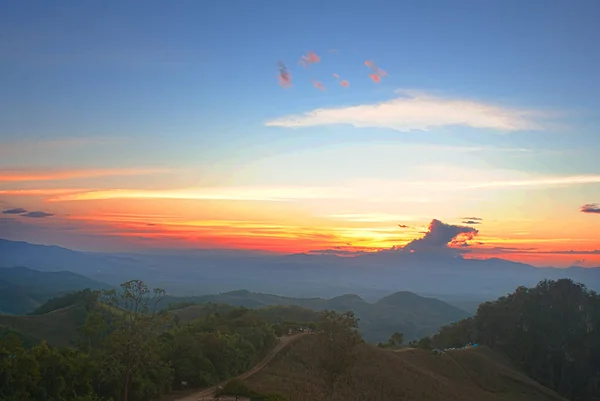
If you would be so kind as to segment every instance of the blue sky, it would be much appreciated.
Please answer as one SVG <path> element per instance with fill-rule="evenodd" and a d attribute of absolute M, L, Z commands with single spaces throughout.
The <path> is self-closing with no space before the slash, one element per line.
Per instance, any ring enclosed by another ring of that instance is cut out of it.
<path fill-rule="evenodd" d="M 58 182 L 0 182 L 0 190 L 67 188 L 162 190 L 211 186 L 276 187 L 331 186 L 350 181 L 384 189 L 391 181 L 499 180 L 600 175 L 597 165 L 599 114 L 600 5 L 597 1 L 429 1 L 413 2 L 391 1 L 219 1 L 80 2 L 9 1 L 0 5 L 0 147 L 0 170 L 179 169 L 176 175 L 84 176 Z M 578 204 L 599 201 L 599 186 L 593 178 L 587 185 L 575 185 L 565 193 L 549 184 L 534 194 L 507 192 L 493 194 L 515 208 L 519 199 L 563 199 L 576 214 Z M 277 85 L 277 61 L 284 61 L 291 70 L 294 86 L 286 90 Z M 365 60 L 373 60 L 389 74 L 377 85 L 369 79 Z M 304 126 L 292 128 L 290 117 L 323 109 L 326 113 L 303 121 Z M 318 53 L 322 61 L 303 69 L 297 62 L 308 50 Z M 2 201 L 20 207 L 22 202 L 46 206 L 44 198 L 10 199 Z M 370 117 L 376 103 L 392 104 L 386 116 Z M 456 111 L 465 110 L 466 124 L 454 124 Z M 311 79 L 320 80 L 328 89 L 324 93 L 312 87 Z M 336 84 L 333 72 L 351 83 L 346 89 Z M 375 213 L 390 207 L 361 205 Z M 314 213 L 332 208 L 303 205 Z M 441 198 L 437 202 L 463 206 L 459 201 Z M 491 107 L 489 114 L 478 115 L 480 109 Z M 356 114 L 348 107 L 361 107 Z"/>

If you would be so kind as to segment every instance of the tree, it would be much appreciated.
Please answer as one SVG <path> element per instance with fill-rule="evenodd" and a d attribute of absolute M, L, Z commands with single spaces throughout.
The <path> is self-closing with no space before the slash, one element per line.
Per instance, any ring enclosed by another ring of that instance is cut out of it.
<path fill-rule="evenodd" d="M 391 335 L 391 336 L 388 342 L 389 345 L 395 348 L 397 348 L 401 347 L 404 340 L 404 337 L 403 333 L 395 332 Z"/>
<path fill-rule="evenodd" d="M 329 401 L 332 400 L 336 390 L 341 383 L 350 379 L 350 373 L 356 362 L 358 347 L 363 341 L 358 331 L 358 321 L 353 312 L 338 313 L 331 311 L 323 311 L 320 326 L 321 330 L 318 334 L 318 340 L 320 344 L 322 353 L 319 362 L 319 368 L 321 369 L 325 386 L 325 399 Z"/>
<path fill-rule="evenodd" d="M 112 308 L 115 314 L 120 315 L 118 328 L 109 335 L 104 344 L 106 352 L 103 368 L 104 376 L 121 376 L 121 401 L 127 401 L 133 377 L 139 374 L 141 370 L 149 368 L 156 368 L 163 363 L 158 355 L 157 330 L 161 325 L 166 323 L 163 316 L 156 313 L 158 304 L 165 295 L 164 290 L 156 288 L 152 292 L 141 280 L 132 280 L 121 285 L 121 291 L 112 290 L 103 292 L 103 297 L 108 306 Z"/>

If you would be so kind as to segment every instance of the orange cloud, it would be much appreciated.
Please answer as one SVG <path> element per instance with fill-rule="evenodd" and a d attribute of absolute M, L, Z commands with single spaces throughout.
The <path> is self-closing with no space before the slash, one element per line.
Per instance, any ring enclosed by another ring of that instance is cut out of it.
<path fill-rule="evenodd" d="M 11 170 L 5 169 L 0 171 L 0 182 L 44 181 L 65 180 L 79 178 L 86 178 L 110 176 L 127 176 L 144 175 L 168 172 L 175 171 L 167 169 L 92 169 L 70 170 Z"/>

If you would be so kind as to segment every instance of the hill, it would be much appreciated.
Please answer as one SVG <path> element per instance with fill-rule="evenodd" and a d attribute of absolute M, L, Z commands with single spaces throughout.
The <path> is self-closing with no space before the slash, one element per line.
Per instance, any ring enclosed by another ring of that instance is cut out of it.
<path fill-rule="evenodd" d="M 24 267 L 15 267 L 11 268 L 0 268 L 0 313 L 9 314 L 27 314 L 51 298 L 87 288 L 95 290 L 111 288 L 108 285 L 68 271 L 46 272 L 31 269 Z"/>
<path fill-rule="evenodd" d="M 0 315 L 0 328 L 13 330 L 21 334 L 27 338 L 35 339 L 39 341 L 44 340 L 50 345 L 59 346 L 71 346 L 77 335 L 77 331 L 83 322 L 86 313 L 76 306 L 71 306 L 41 315 L 29 316 L 20 316 Z"/>
<path fill-rule="evenodd" d="M 377 400 L 478 401 L 556 401 L 565 400 L 552 391 L 532 380 L 509 364 L 502 356 L 486 348 L 449 352 L 437 356 L 428 351 L 416 349 L 396 351 L 384 350 L 365 344 L 359 350 L 358 362 L 352 373 L 352 380 L 338 392 L 334 399 L 348 401 Z M 268 366 L 247 380 L 250 387 L 259 392 L 275 392 L 283 394 L 290 401 L 304 401 L 310 399 L 322 399 L 322 384 L 317 365 L 319 347 L 313 336 L 307 336 L 279 354 Z"/>
<path fill-rule="evenodd" d="M 240 290 L 221 294 L 206 295 L 197 297 L 170 298 L 164 303 L 176 301 L 187 303 L 192 302 L 203 304 L 211 303 L 258 308 L 269 306 L 294 306 L 305 308 L 303 313 L 299 308 L 296 312 L 310 318 L 312 311 L 332 310 L 340 312 L 353 310 L 358 317 L 361 333 L 367 342 L 382 342 L 387 340 L 392 332 L 398 331 L 404 333 L 405 340 L 409 341 L 433 334 L 441 327 L 450 323 L 458 321 L 469 316 L 467 312 L 437 299 L 423 297 L 407 291 L 398 292 L 385 297 L 374 303 L 367 302 L 357 295 L 349 294 L 331 298 L 294 298 L 268 294 L 254 293 L 244 290 Z M 188 306 L 174 312 L 186 321 L 201 316 L 204 308 Z M 268 310 L 261 313 L 268 314 Z M 298 321 L 307 321 L 299 318 Z M 289 310 L 285 315 L 289 316 Z"/>

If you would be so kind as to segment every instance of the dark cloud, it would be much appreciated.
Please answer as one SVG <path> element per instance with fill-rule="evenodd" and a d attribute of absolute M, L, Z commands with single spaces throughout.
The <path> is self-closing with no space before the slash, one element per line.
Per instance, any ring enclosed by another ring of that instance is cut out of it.
<path fill-rule="evenodd" d="M 463 223 L 462 224 L 472 225 L 481 224 L 481 221 L 473 220 L 465 220 L 461 222 Z"/>
<path fill-rule="evenodd" d="M 27 210 L 26 210 L 22 208 L 15 208 L 11 209 L 8 209 L 3 211 L 2 213 L 5 214 L 22 214 L 27 213 Z"/>
<path fill-rule="evenodd" d="M 434 218 L 429 225 L 428 230 L 422 238 L 416 239 L 410 242 L 403 248 L 403 252 L 423 252 L 456 251 L 456 249 L 451 249 L 448 245 L 456 247 L 464 247 L 468 240 L 473 239 L 480 231 L 471 227 L 447 224 Z"/>
<path fill-rule="evenodd" d="M 584 213 L 595 214 L 600 214 L 600 204 L 598 203 L 589 203 L 591 204 L 586 204 L 581 207 L 580 211 Z"/>
<path fill-rule="evenodd" d="M 481 221 L 484 219 L 477 217 L 461 217 L 461 220 L 468 220 Z"/>
<path fill-rule="evenodd" d="M 408 225 L 399 224 L 397 225 L 401 228 L 410 228 Z"/>
<path fill-rule="evenodd" d="M 54 216 L 52 215 L 54 214 L 41 211 L 31 211 L 33 212 L 29 212 L 22 214 L 21 215 L 21 216 L 33 218 L 42 218 Z"/>
<path fill-rule="evenodd" d="M 583 266 L 585 264 L 586 260 L 585 258 L 580 258 L 582 259 L 578 259 L 573 262 L 573 266 Z"/>

